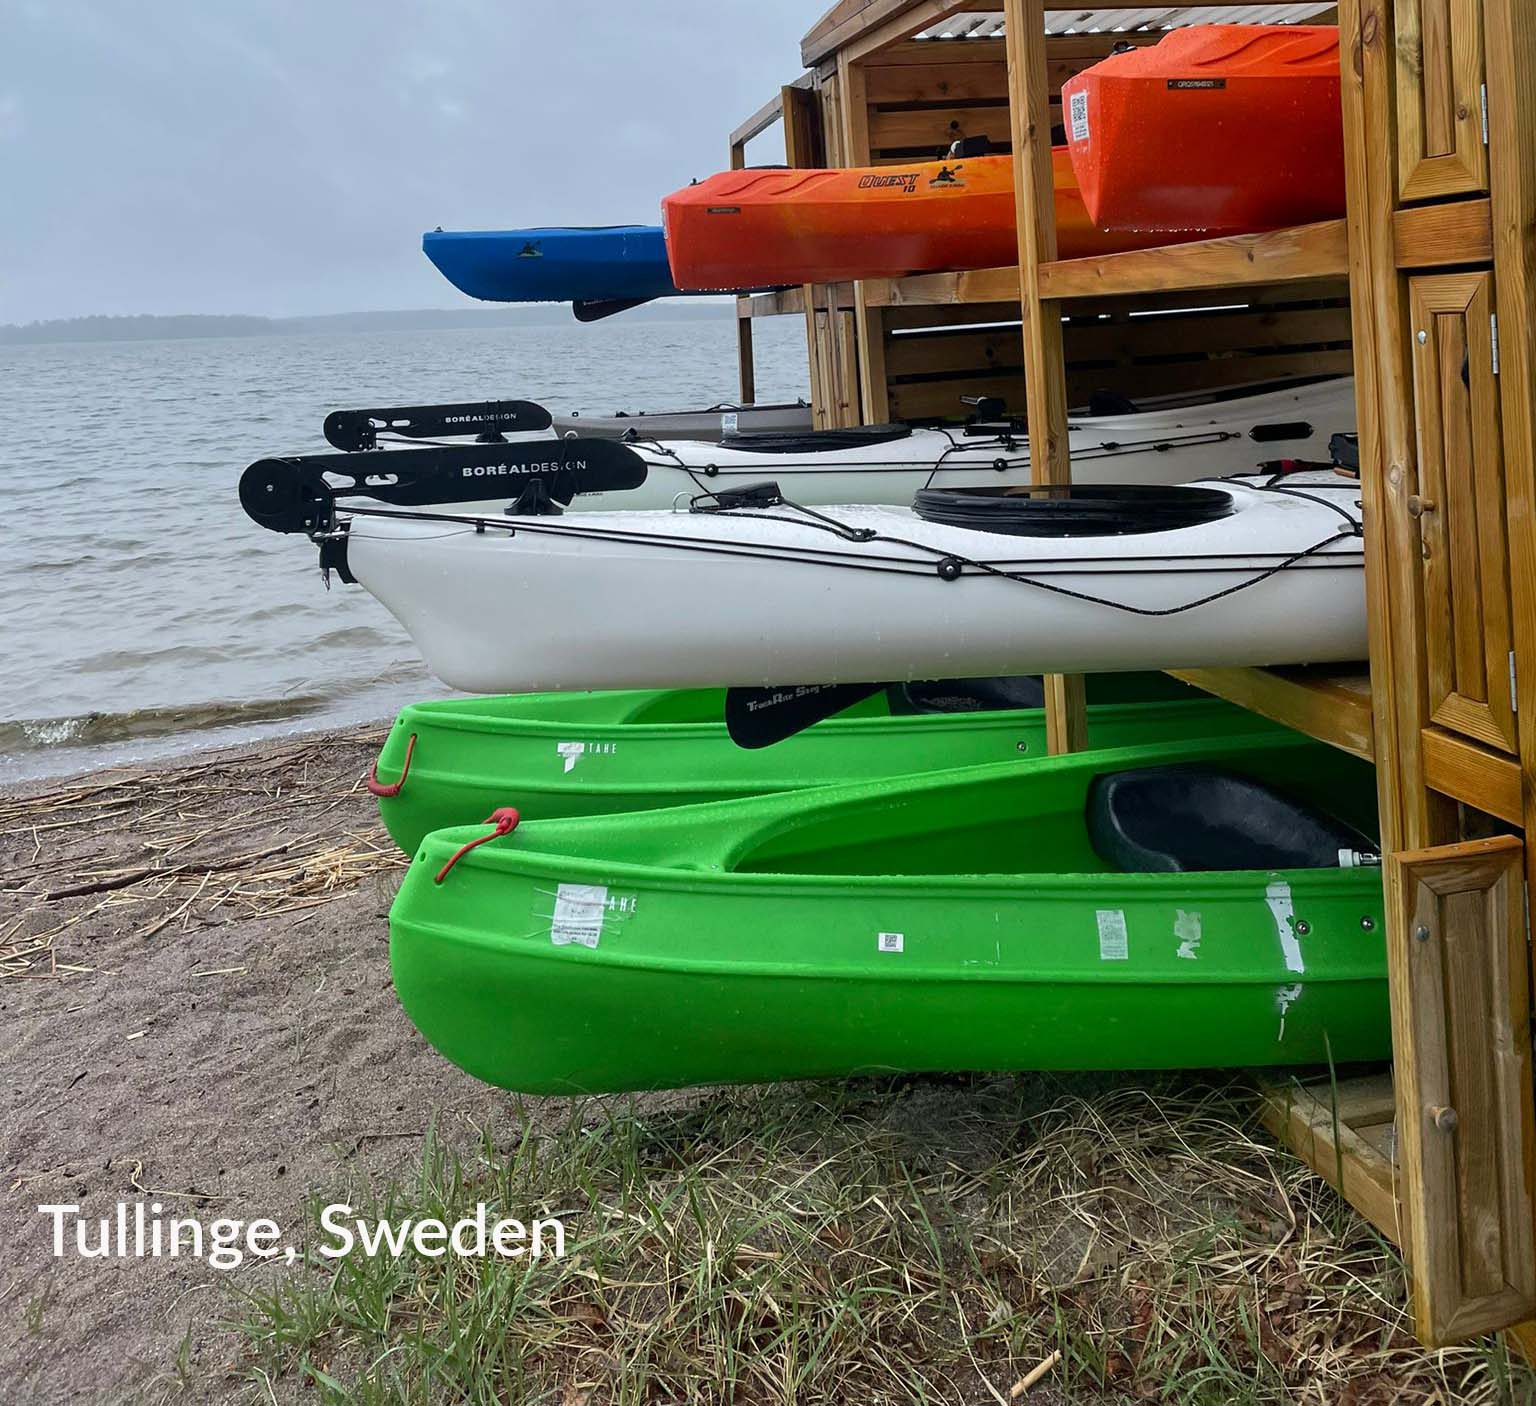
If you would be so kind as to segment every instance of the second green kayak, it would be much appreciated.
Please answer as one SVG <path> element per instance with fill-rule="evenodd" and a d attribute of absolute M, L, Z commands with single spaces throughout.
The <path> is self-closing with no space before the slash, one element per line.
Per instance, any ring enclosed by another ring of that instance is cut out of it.
<path fill-rule="evenodd" d="M 385 824 L 402 850 L 411 854 L 430 830 L 479 822 L 496 807 L 515 805 L 526 820 L 645 810 L 1037 756 L 1046 752 L 1044 709 L 1006 705 L 1029 695 L 1030 680 L 993 680 L 893 688 L 770 748 L 746 751 L 731 742 L 723 722 L 724 690 L 634 691 L 452 699 L 417 704 L 402 710 L 383 746 L 372 783 Z M 1157 674 L 1126 674 L 1089 679 L 1089 744 L 1098 748 L 1275 731 L 1264 719 Z"/>
<path fill-rule="evenodd" d="M 391 913 L 391 962 L 399 998 L 424 1036 L 453 1062 L 490 1083 L 531 1093 L 589 1092 L 899 1071 L 1127 1069 L 1300 1064 L 1385 1058 L 1390 1048 L 1381 884 L 1369 852 L 1375 822 L 1372 768 L 1322 745 L 1279 731 L 1263 736 L 1092 752 L 642 813 L 461 828 L 429 835 L 415 856 Z"/>

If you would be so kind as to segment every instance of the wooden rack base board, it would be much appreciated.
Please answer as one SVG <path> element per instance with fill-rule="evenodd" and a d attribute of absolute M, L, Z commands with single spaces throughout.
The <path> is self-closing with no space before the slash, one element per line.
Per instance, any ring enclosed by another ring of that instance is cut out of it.
<path fill-rule="evenodd" d="M 1260 1084 L 1260 1119 L 1265 1127 L 1396 1245 L 1400 1240 L 1395 1164 L 1394 1090 L 1390 1070 L 1334 1081 L 1327 1078 L 1273 1080 Z"/>
<path fill-rule="evenodd" d="M 1373 760 L 1372 708 L 1369 678 L 1364 664 L 1296 667 L 1279 669 L 1229 668 L 1168 671 L 1176 678 L 1365 759 Z"/>

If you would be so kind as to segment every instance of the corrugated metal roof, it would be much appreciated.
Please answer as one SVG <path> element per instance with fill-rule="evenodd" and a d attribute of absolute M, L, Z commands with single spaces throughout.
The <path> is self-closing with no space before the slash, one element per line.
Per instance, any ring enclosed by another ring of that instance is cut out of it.
<path fill-rule="evenodd" d="M 1047 11 L 1046 33 L 1057 34 L 1159 30 L 1208 23 L 1301 23 L 1333 9 L 1333 3 L 1258 4 L 1245 7 L 1221 6 L 1155 7 L 1133 10 L 1098 10 L 1091 8 Z M 998 12 L 966 10 L 912 36 L 919 40 L 946 40 L 1001 37 L 1005 31 L 1003 15 Z"/>

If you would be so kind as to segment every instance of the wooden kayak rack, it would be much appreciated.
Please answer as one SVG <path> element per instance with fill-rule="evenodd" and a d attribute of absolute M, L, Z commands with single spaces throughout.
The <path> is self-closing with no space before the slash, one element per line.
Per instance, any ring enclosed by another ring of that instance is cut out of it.
<path fill-rule="evenodd" d="M 804 72 L 730 136 L 731 165 L 741 167 L 750 141 L 781 120 L 789 165 L 864 165 L 932 157 L 956 138 L 985 135 L 1014 154 L 1019 232 L 1018 266 L 794 289 L 737 300 L 741 394 L 753 398 L 752 322 L 776 314 L 805 318 L 816 425 L 826 427 L 958 413 L 960 394 L 994 396 L 1029 418 L 1039 481 L 1070 482 L 1066 410 L 1099 386 L 1148 397 L 1319 372 L 1356 374 L 1372 657 L 1354 668 L 1184 670 L 1179 677 L 1376 763 L 1381 815 L 1395 1057 L 1390 1075 L 1271 1081 L 1261 1093 L 1263 1121 L 1405 1251 L 1417 1333 L 1434 1345 L 1501 1328 L 1536 1351 L 1536 1107 L 1532 1091 L 1529 921 L 1536 834 L 1536 12 L 1527 0 L 1363 0 L 1275 6 L 1273 18 L 1340 24 L 1348 218 L 1271 232 L 1073 261 L 1057 260 L 1049 156 L 1062 82 L 1123 43 L 1150 43 L 1191 13 L 1159 9 L 1152 29 L 1115 30 L 1120 15 L 1144 25 L 1148 9 L 1119 0 L 1067 9 L 1055 0 L 838 0 L 802 41 Z M 1047 680 L 1051 748 L 1070 751 L 1085 740 L 1081 679 Z"/>

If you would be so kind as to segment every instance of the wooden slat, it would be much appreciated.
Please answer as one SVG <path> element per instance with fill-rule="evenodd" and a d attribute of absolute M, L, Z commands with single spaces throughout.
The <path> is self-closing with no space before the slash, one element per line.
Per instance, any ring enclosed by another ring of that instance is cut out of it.
<path fill-rule="evenodd" d="M 1520 766 L 1516 760 L 1478 746 L 1466 739 L 1439 728 L 1425 728 L 1421 736 L 1424 779 L 1426 785 L 1467 805 L 1516 825 L 1524 823 Z"/>
<path fill-rule="evenodd" d="M 1368 675 L 1360 668 L 1330 666 L 1278 669 L 1226 668 L 1169 671 L 1174 677 L 1369 761 L 1373 758 L 1371 692 Z"/>
<path fill-rule="evenodd" d="M 889 383 L 888 392 L 892 417 L 898 419 L 962 418 L 968 409 L 959 398 L 963 395 L 993 396 L 1003 401 L 1009 413 L 1019 415 L 1025 412 L 1022 377 L 1015 371 L 989 377 L 976 375 L 935 382 L 904 383 L 893 381 Z"/>
<path fill-rule="evenodd" d="M 985 62 L 957 63 L 933 60 L 929 51 L 930 62 L 905 64 L 870 63 L 865 68 L 868 99 L 874 105 L 907 104 L 967 104 L 983 102 L 1007 104 L 1006 69 L 1002 46 L 999 42 L 994 49 L 996 59 Z M 1002 137 L 1008 126 L 1006 114 L 997 134 Z"/>
<path fill-rule="evenodd" d="M 972 38 L 951 44 L 910 39 L 890 44 L 864 60 L 871 71 L 908 67 L 938 67 L 955 72 L 971 65 L 1005 64 L 1006 41 L 1000 37 Z M 1160 31 L 1105 32 L 1055 33 L 1044 37 L 1049 81 L 1058 88 L 1072 72 L 1106 57 L 1122 42 L 1137 46 L 1156 44 L 1164 36 Z M 1003 93 L 1006 84 L 999 82 L 998 91 Z"/>
<path fill-rule="evenodd" d="M 1301 1085 L 1293 1081 L 1269 1086 L 1261 1092 L 1260 1117 L 1265 1127 L 1280 1141 L 1297 1153 L 1316 1174 L 1335 1187 L 1354 1208 L 1390 1239 L 1396 1240 L 1400 1233 L 1393 1164 L 1379 1145 L 1389 1139 L 1366 1137 L 1366 1128 L 1390 1128 L 1390 1110 L 1384 1119 L 1375 1115 L 1384 1107 L 1391 1109 L 1393 1095 L 1389 1076 L 1377 1076 L 1366 1080 L 1341 1082 L 1336 1089 L 1328 1085 Z"/>
<path fill-rule="evenodd" d="M 871 71 L 906 66 L 940 66 L 950 71 L 971 65 L 1005 64 L 1005 42 L 998 36 L 939 46 L 932 42 L 909 39 L 888 45 L 865 60 Z M 998 92 L 1006 91 L 1006 79 L 999 82 Z"/>
<path fill-rule="evenodd" d="M 1387 855 L 1398 910 L 1388 957 L 1396 968 L 1393 1015 L 1404 1197 L 1408 1207 L 1406 1249 L 1414 1269 L 1413 1305 L 1418 1335 L 1431 1346 L 1456 1341 L 1527 1318 L 1536 1308 L 1536 1237 L 1533 1233 L 1532 1198 L 1536 1191 L 1536 1120 L 1532 1110 L 1529 977 L 1522 877 L 1523 845 L 1510 836 Z"/>
<path fill-rule="evenodd" d="M 1179 361 L 1196 362 L 1211 352 L 1228 359 L 1245 352 L 1289 352 L 1324 346 L 1349 345 L 1351 315 L 1346 307 L 1329 308 L 1229 313 L 1206 313 L 1104 322 L 1097 320 L 1068 322 L 1064 330 L 1067 364 L 1091 360 L 1127 364 L 1140 360 L 1168 364 Z M 888 354 L 891 375 L 951 371 L 975 365 L 1022 365 L 1021 339 L 1015 326 L 970 331 L 960 329 L 894 337 Z"/>
<path fill-rule="evenodd" d="M 1141 366 L 1130 369 L 1068 366 L 1066 380 L 1069 406 L 1085 406 L 1095 391 L 1132 384 L 1138 395 L 1153 397 L 1252 385 L 1256 376 L 1271 372 L 1280 378 L 1325 372 L 1347 373 L 1351 366 L 1349 352 L 1305 353 L 1284 357 L 1181 363 L 1165 366 Z M 1012 414 L 1023 415 L 1023 379 L 1018 368 L 977 366 L 934 378 L 888 376 L 888 393 L 892 416 L 897 419 L 956 418 L 967 414 L 961 396 L 991 395 L 1002 399 Z"/>
<path fill-rule="evenodd" d="M 938 108 L 878 110 L 871 116 L 869 124 L 869 147 L 876 150 L 905 149 L 923 149 L 938 157 L 943 147 L 960 138 L 971 136 L 1000 137 L 1009 130 L 1010 116 L 1008 105 L 978 105 Z"/>
<path fill-rule="evenodd" d="M 925 304 L 907 303 L 891 315 L 889 326 L 896 328 L 960 325 L 978 321 L 1019 322 L 1020 314 L 1016 289 L 1010 298 L 991 303 L 946 301 Z M 1246 288 L 1233 300 L 1254 311 L 1284 315 L 1315 307 L 1333 299 L 1348 299 L 1348 281 L 1334 280 L 1296 290 L 1282 286 Z M 1118 316 L 1125 313 L 1162 309 L 1178 310 L 1206 300 L 1175 291 L 1111 298 L 1066 301 L 1057 304 L 1063 315 L 1098 321 L 1102 315 Z M 904 289 L 912 286 L 914 279 L 901 280 Z"/>
<path fill-rule="evenodd" d="M 1490 263 L 1493 257 L 1493 236 L 1490 201 L 1486 198 L 1454 201 L 1399 209 L 1392 214 L 1396 265 L 1400 270 Z"/>

